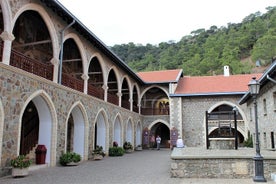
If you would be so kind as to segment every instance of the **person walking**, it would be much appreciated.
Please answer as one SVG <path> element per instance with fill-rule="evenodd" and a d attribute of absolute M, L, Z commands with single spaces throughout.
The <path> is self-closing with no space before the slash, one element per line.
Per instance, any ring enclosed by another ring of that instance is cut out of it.
<path fill-rule="evenodd" d="M 161 137 L 158 135 L 157 134 L 156 140 L 157 146 L 157 150 L 160 150 Z"/>

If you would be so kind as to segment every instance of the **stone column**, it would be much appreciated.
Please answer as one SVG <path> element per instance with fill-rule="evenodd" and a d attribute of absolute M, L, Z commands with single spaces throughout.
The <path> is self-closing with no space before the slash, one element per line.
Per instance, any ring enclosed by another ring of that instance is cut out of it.
<path fill-rule="evenodd" d="M 141 105 L 139 102 L 137 105 L 139 114 L 141 114 L 141 107 L 140 109 Z"/>
<path fill-rule="evenodd" d="M 50 62 L 54 65 L 53 74 L 53 82 L 57 83 L 58 82 L 58 78 L 59 66 L 59 60 L 56 58 L 52 58 Z"/>
<path fill-rule="evenodd" d="M 89 76 L 87 74 L 83 74 L 81 77 L 84 81 L 84 87 L 83 91 L 86 95 L 87 94 L 88 88 L 88 82 Z"/>
<path fill-rule="evenodd" d="M 4 42 L 3 48 L 2 61 L 3 63 L 9 65 L 10 63 L 11 48 L 12 42 L 15 38 L 13 34 L 11 34 L 6 31 L 4 31 L 0 36 L 1 38 Z"/>
<path fill-rule="evenodd" d="M 122 94 L 123 93 L 119 92 L 115 94 L 118 96 L 119 100 L 119 105 L 118 103 L 119 107 L 122 107 L 121 103 L 122 105 Z"/>
<path fill-rule="evenodd" d="M 130 111 L 133 111 L 133 101 L 132 96 L 129 100 L 130 106 Z"/>
<path fill-rule="evenodd" d="M 108 90 L 108 86 L 104 84 L 102 87 L 104 90 L 104 101 L 107 102 L 107 96 Z"/>

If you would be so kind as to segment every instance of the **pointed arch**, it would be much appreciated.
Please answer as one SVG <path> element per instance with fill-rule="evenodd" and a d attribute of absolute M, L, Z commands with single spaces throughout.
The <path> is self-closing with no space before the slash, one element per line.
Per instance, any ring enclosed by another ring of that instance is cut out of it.
<path fill-rule="evenodd" d="M 25 102 L 20 113 L 19 118 L 19 123 L 18 130 L 19 134 L 18 139 L 17 153 L 19 153 L 21 134 L 22 120 L 24 112 L 26 108 L 30 101 L 33 101 L 37 109 L 39 117 L 39 133 L 38 144 L 42 144 L 46 146 L 47 150 L 46 159 L 46 163 L 50 164 L 50 166 L 54 166 L 56 163 L 56 155 L 57 133 L 57 114 L 50 96 L 43 90 L 39 90 L 30 95 L 29 97 Z"/>
<path fill-rule="evenodd" d="M 97 144 L 98 145 L 103 147 L 105 151 L 107 151 L 109 147 L 109 141 L 108 143 L 109 137 L 109 130 L 108 117 L 106 112 L 102 107 L 98 112 L 95 119 L 94 128 L 95 129 L 94 148 Z"/>
<path fill-rule="evenodd" d="M 108 71 L 106 69 L 106 64 L 101 54 L 97 52 L 95 53 L 90 57 L 89 61 L 88 66 L 90 66 L 93 58 L 97 58 L 103 74 L 102 73 L 103 77 L 103 81 L 104 83 L 103 86 L 105 83 L 106 80 L 107 82 L 107 75 Z"/>
<path fill-rule="evenodd" d="M 87 160 L 88 156 L 88 130 L 89 126 L 88 123 L 88 119 L 86 111 L 83 104 L 79 101 L 78 101 L 74 103 L 70 109 L 68 115 L 66 122 L 67 122 L 66 126 L 66 130 L 68 130 L 68 121 L 70 117 L 70 114 L 72 114 L 74 127 L 73 136 L 73 151 L 81 155 L 83 160 Z M 67 135 L 68 131 L 65 131 L 66 138 L 67 137 L 69 136 Z M 67 140 L 68 142 L 67 138 L 66 141 L 65 145 L 67 145 Z"/>
<path fill-rule="evenodd" d="M 16 21 L 20 15 L 24 12 L 28 10 L 32 10 L 35 11 L 41 16 L 45 23 L 48 29 L 52 43 L 53 53 L 53 58 L 58 58 L 59 56 L 58 47 L 59 49 L 58 34 L 58 33 L 50 17 L 43 7 L 37 4 L 33 3 L 28 3 L 20 8 L 16 13 L 12 21 L 12 29 L 14 26 Z"/>
<path fill-rule="evenodd" d="M 126 140 L 127 142 L 131 142 L 132 144 L 133 146 L 134 144 L 133 145 L 134 138 L 134 132 L 133 134 L 134 130 L 133 122 L 132 118 L 128 118 L 126 126 Z"/>
<path fill-rule="evenodd" d="M 141 109 L 141 114 L 146 115 L 169 115 L 170 111 L 169 106 L 169 98 L 168 93 L 165 89 L 165 88 L 154 85 L 143 90 L 140 101 Z"/>
<path fill-rule="evenodd" d="M 132 110 L 137 113 L 139 113 L 139 108 L 140 104 L 139 99 L 141 98 L 140 95 L 140 90 L 136 82 L 133 86 L 131 92 L 132 90 Z"/>
<path fill-rule="evenodd" d="M 131 93 L 132 95 L 130 88 L 131 85 L 128 77 L 124 76 L 122 79 L 121 84 L 121 95 L 122 93 L 121 100 L 121 105 L 122 107 L 127 109 L 130 110 L 130 103 Z"/>
<path fill-rule="evenodd" d="M 80 54 L 82 62 L 82 68 L 83 74 L 86 74 L 87 75 L 88 62 L 86 58 L 87 58 L 86 55 L 86 51 L 85 53 L 86 49 L 84 47 L 82 42 L 78 36 L 74 33 L 68 33 L 70 34 L 66 34 L 64 38 L 64 43 L 65 43 L 67 39 L 73 39 L 76 44 L 78 48 L 78 50 Z"/>
<path fill-rule="evenodd" d="M 102 59 L 99 54 L 95 54 L 90 60 L 89 62 L 88 73 L 88 94 L 90 95 L 98 98 L 104 100 L 104 94 L 105 92 L 103 88 L 105 79 L 106 78 L 105 73 L 106 72 L 102 69 L 105 68 L 102 66 L 103 62 L 103 61 L 100 62 Z M 100 59 L 98 58 L 99 56 L 100 58 Z"/>
<path fill-rule="evenodd" d="M 107 83 L 107 101 L 116 105 L 119 105 L 119 99 L 118 95 L 119 89 L 118 80 L 119 82 L 118 72 L 115 67 L 113 67 L 109 70 L 108 74 Z"/>
<path fill-rule="evenodd" d="M 3 16 L 4 28 L 5 31 L 9 33 L 13 32 L 12 31 L 12 14 L 11 10 L 10 5 L 7 0 L 2 0 L 0 3 Z"/>
<path fill-rule="evenodd" d="M 135 147 L 139 146 L 138 145 L 142 146 L 142 125 L 140 121 L 138 121 L 136 127 L 136 140 L 135 141 L 136 143 Z"/>
<path fill-rule="evenodd" d="M 219 102 L 218 102 L 213 105 L 208 109 L 208 113 L 211 113 L 215 109 L 220 106 L 225 105 L 232 107 L 236 106 L 235 107 L 237 108 L 242 120 L 243 120 L 244 124 L 244 126 L 242 127 L 238 125 L 238 127 L 237 127 L 239 132 L 241 133 L 244 138 L 247 138 L 247 128 L 246 128 L 248 125 L 245 113 L 244 112 L 238 105 L 232 102 L 226 101 L 221 101 Z M 217 129 L 215 127 L 209 130 L 209 135 L 213 130 Z M 204 120 L 203 125 L 205 128 L 206 130 L 205 122 L 206 122 L 205 118 L 207 117 L 204 117 Z"/>
<path fill-rule="evenodd" d="M 113 141 L 116 141 L 118 144 L 118 146 L 123 146 L 123 140 L 122 142 L 123 133 L 122 118 L 120 114 L 121 113 L 118 113 L 115 118 L 113 125 Z"/>
<path fill-rule="evenodd" d="M 150 135 L 154 135 L 156 138 L 158 134 L 161 138 L 161 147 L 164 147 L 169 148 L 170 146 L 170 136 L 171 138 L 170 131 L 170 126 L 168 122 L 164 120 L 160 119 L 158 119 L 154 121 L 148 126 L 148 128 L 150 131 Z"/>

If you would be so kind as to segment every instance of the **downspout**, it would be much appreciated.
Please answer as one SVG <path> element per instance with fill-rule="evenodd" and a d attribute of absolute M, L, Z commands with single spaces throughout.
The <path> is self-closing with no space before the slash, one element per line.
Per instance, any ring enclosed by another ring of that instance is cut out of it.
<path fill-rule="evenodd" d="M 276 84 L 276 80 L 272 79 L 267 73 L 267 77 L 266 75 L 267 79 L 268 79 L 274 83 Z"/>
<path fill-rule="evenodd" d="M 72 21 L 72 22 L 63 29 L 61 31 L 61 44 L 60 49 L 61 47 L 60 56 L 59 70 L 59 74 L 58 83 L 61 84 L 62 74 L 62 69 L 63 53 L 63 46 L 64 36 L 64 32 L 69 28 L 75 23 L 75 20 Z"/>

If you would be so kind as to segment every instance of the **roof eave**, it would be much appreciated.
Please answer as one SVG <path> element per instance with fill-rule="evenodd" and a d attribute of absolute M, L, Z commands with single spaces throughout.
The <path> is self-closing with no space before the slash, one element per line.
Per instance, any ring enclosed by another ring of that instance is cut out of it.
<path fill-rule="evenodd" d="M 75 30 L 79 32 L 85 37 L 89 40 L 100 50 L 108 56 L 112 58 L 111 60 L 119 66 L 129 74 L 137 81 L 141 84 L 145 84 L 145 82 L 133 71 L 114 53 L 109 49 L 108 48 L 100 39 L 83 24 L 82 25 L 81 21 L 77 18 L 57 0 L 50 1 L 48 0 L 41 0 L 41 2 L 45 3 L 48 7 L 54 10 L 53 6 L 56 6 L 57 15 L 61 17 L 68 23 L 72 22 L 74 20 L 77 22 L 71 27 L 75 28 Z M 61 9 L 64 13 L 60 13 Z"/>
<path fill-rule="evenodd" d="M 274 62 L 264 73 L 260 78 L 259 81 L 261 87 L 267 80 L 268 82 L 268 77 L 266 77 L 275 72 L 276 66 L 276 62 Z M 247 100 L 251 98 L 250 92 L 248 90 L 246 94 L 244 94 L 244 96 L 239 100 L 239 104 L 241 105 L 244 104 Z"/>
<path fill-rule="evenodd" d="M 247 92 L 213 92 L 209 93 L 198 93 L 182 94 L 171 94 L 168 96 L 173 97 L 190 97 L 205 96 L 225 96 L 229 95 L 227 96 L 232 95 L 243 95 Z"/>

